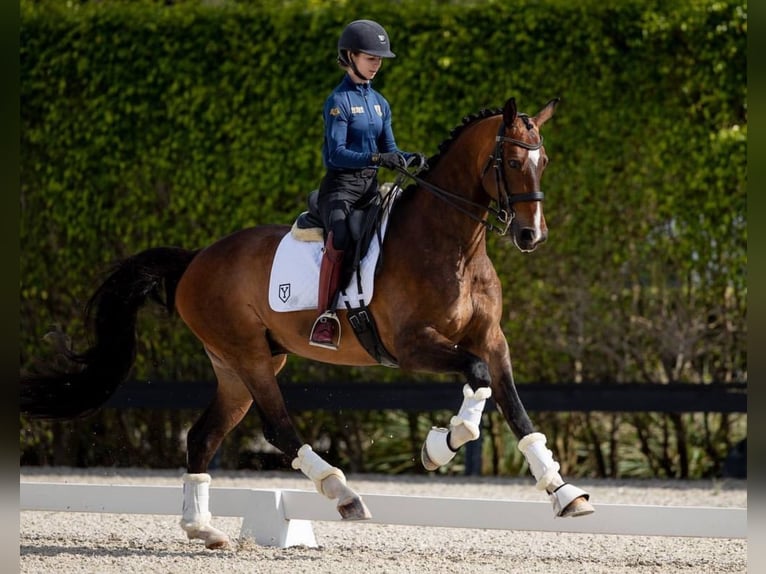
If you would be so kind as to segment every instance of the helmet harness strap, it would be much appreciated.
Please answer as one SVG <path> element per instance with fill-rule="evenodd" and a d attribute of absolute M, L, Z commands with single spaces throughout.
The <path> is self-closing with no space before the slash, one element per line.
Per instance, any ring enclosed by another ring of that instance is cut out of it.
<path fill-rule="evenodd" d="M 363 75 L 362 75 L 355 63 L 350 51 L 346 50 L 347 55 L 346 60 L 348 61 L 348 65 L 350 66 L 356 76 L 366 82 L 371 80 Z"/>

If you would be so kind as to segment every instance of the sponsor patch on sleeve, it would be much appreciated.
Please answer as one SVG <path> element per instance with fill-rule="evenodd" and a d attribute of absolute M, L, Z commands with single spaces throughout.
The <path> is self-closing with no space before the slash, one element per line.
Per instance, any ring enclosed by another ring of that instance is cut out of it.
<path fill-rule="evenodd" d="M 340 113 L 340 109 L 337 107 L 332 107 L 329 112 L 330 116 L 338 116 Z"/>

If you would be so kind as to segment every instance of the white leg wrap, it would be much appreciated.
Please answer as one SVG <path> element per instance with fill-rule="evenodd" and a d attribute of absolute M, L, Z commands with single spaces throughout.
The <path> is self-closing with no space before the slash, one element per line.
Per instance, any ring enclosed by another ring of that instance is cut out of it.
<path fill-rule="evenodd" d="M 204 541 L 207 548 L 220 548 L 227 547 L 230 542 L 227 535 L 210 524 L 212 518 L 209 509 L 209 487 L 211 480 L 210 474 L 205 473 L 183 474 L 184 487 L 183 508 L 180 524 L 190 540 L 196 538 Z"/>
<path fill-rule="evenodd" d="M 480 434 L 480 425 L 482 416 L 486 401 L 491 395 L 491 387 L 482 387 L 473 392 L 469 384 L 465 384 L 463 388 L 463 393 L 464 399 L 457 415 L 452 417 L 450 421 L 450 427 L 453 428 L 463 425 L 469 434 L 469 440 L 475 440 L 479 438 Z"/>
<path fill-rule="evenodd" d="M 432 427 L 427 436 L 422 450 L 421 457 L 424 467 L 429 470 L 434 470 L 450 462 L 454 457 L 458 448 L 467 442 L 478 439 L 480 435 L 481 419 L 486 401 L 491 395 L 491 389 L 483 386 L 475 391 L 466 383 L 463 388 L 463 402 L 457 414 L 450 419 L 449 428 Z"/>
<path fill-rule="evenodd" d="M 211 480 L 210 474 L 204 473 L 197 474 L 183 474 L 183 512 L 181 521 L 181 525 L 185 530 L 196 529 L 206 526 L 210 523 L 211 517 L 209 510 L 209 487 Z"/>
<path fill-rule="evenodd" d="M 310 445 L 304 444 L 298 451 L 297 456 L 291 463 L 293 469 L 302 471 L 307 477 L 313 481 L 318 492 L 323 495 L 332 498 L 324 490 L 322 486 L 323 480 L 330 476 L 336 476 L 345 486 L 346 478 L 342 471 L 336 467 L 332 466 L 315 453 Z"/>
<path fill-rule="evenodd" d="M 553 459 L 552 452 L 545 447 L 546 439 L 545 435 L 541 433 L 532 433 L 525 436 L 519 441 L 518 446 L 519 450 L 523 453 L 529 465 L 531 471 L 537 482 L 536 487 L 540 490 L 547 490 L 549 493 L 564 484 L 564 482 L 559 473 L 560 465 Z"/>
<path fill-rule="evenodd" d="M 565 482 L 559 473 L 560 465 L 553 459 L 552 452 L 545 447 L 546 437 L 541 433 L 532 433 L 523 437 L 518 444 L 518 448 L 524 455 L 537 482 L 536 487 L 548 493 L 553 506 L 555 516 L 579 516 L 593 513 L 593 508 L 587 502 L 582 502 L 568 510 L 569 505 L 578 498 L 583 497 L 585 501 L 589 500 L 589 494 L 580 488 Z"/>

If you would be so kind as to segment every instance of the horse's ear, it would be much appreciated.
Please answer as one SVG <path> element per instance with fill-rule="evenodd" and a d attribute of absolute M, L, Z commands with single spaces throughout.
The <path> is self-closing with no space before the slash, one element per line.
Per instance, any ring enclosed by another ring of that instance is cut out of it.
<path fill-rule="evenodd" d="M 549 101 L 542 110 L 539 111 L 537 115 L 533 118 L 535 125 L 539 128 L 554 115 L 555 110 L 561 98 L 554 98 Z"/>
<path fill-rule="evenodd" d="M 512 126 L 514 122 L 517 115 L 517 109 L 515 99 L 514 97 L 510 97 L 505 104 L 503 110 L 503 121 L 506 126 Z"/>

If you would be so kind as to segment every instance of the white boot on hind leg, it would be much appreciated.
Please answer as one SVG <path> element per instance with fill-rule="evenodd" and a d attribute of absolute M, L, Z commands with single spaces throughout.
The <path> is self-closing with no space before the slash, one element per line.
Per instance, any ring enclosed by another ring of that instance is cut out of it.
<path fill-rule="evenodd" d="M 432 427 L 428 434 L 421 450 L 421 460 L 423 465 L 427 470 L 432 471 L 446 464 L 452 460 L 460 446 L 468 442 L 479 438 L 481 418 L 486 401 L 491 395 L 491 389 L 487 387 L 481 387 L 475 391 L 466 383 L 463 388 L 463 402 L 457 415 L 451 418 L 449 428 Z"/>
<path fill-rule="evenodd" d="M 331 500 L 338 500 L 337 510 L 344 520 L 363 520 L 371 518 L 371 514 L 360 496 L 346 485 L 346 479 L 344 473 L 336 467 L 332 466 L 315 453 L 310 445 L 304 443 L 298 451 L 291 464 L 294 469 L 300 471 L 313 481 L 318 492 Z"/>
<path fill-rule="evenodd" d="M 212 479 L 208 473 L 183 474 L 184 487 L 183 512 L 180 524 L 189 539 L 202 539 L 207 549 L 220 549 L 228 547 L 230 543 L 228 536 L 210 525 L 212 516 L 209 510 L 209 486 Z"/>
<path fill-rule="evenodd" d="M 588 501 L 590 495 L 582 489 L 565 482 L 559 473 L 560 465 L 553 459 L 552 452 L 545 447 L 547 439 L 542 433 L 532 433 L 523 437 L 518 444 L 518 448 L 524 455 L 529 465 L 530 470 L 537 481 L 536 487 L 548 493 L 552 503 L 555 516 L 560 517 L 573 517 L 586 515 L 594 512 L 594 508 Z"/>

